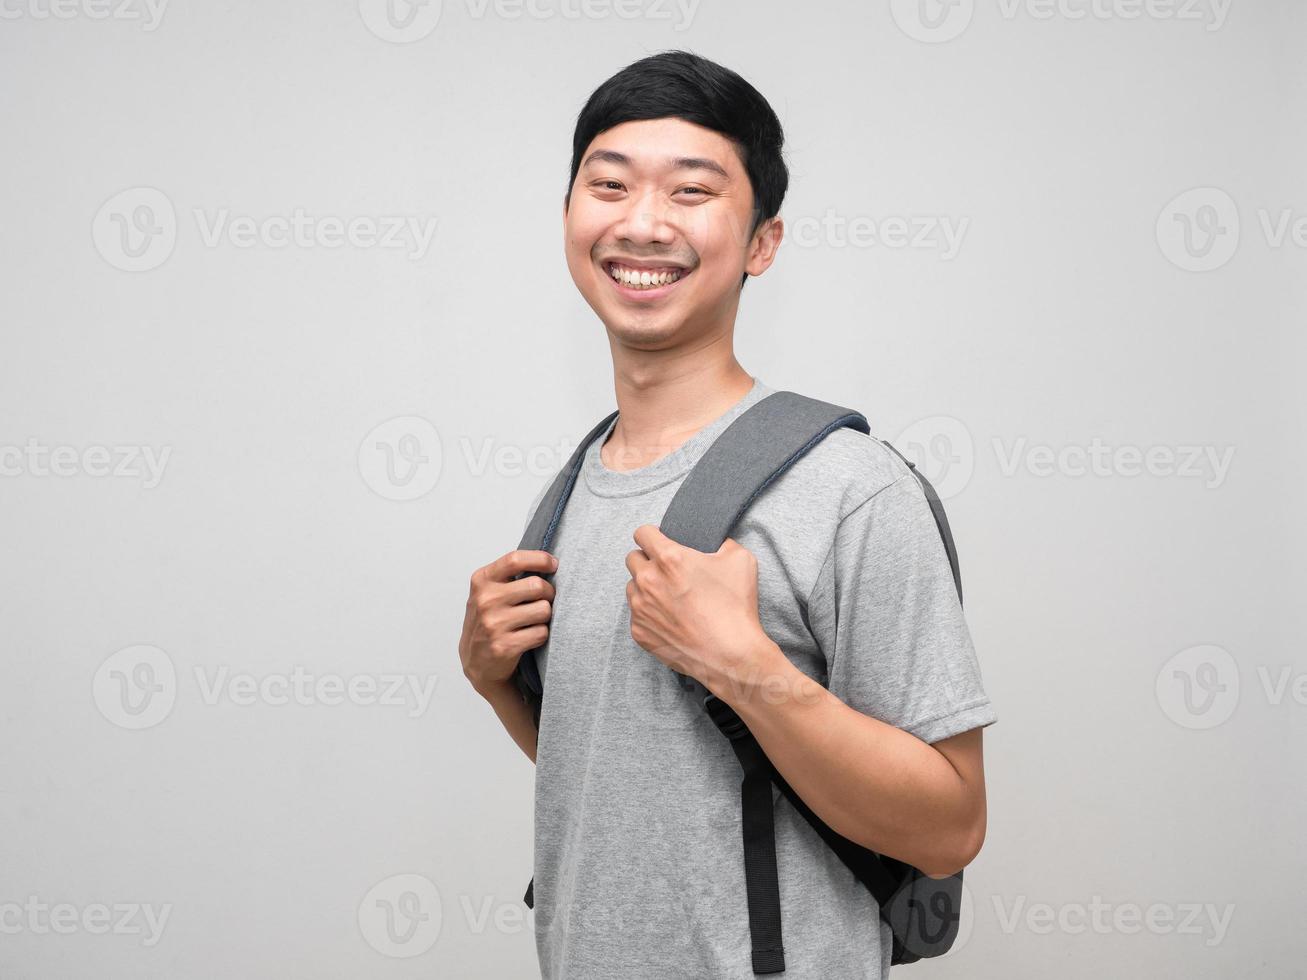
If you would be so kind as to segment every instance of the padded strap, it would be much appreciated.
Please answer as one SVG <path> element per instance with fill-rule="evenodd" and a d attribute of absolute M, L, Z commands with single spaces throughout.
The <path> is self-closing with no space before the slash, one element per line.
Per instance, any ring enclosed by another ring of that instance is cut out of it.
<path fill-rule="evenodd" d="M 869 423 L 859 412 L 787 391 L 775 391 L 743 412 L 715 439 L 678 488 L 659 526 L 664 534 L 683 545 L 709 554 L 717 551 L 756 496 L 836 428 L 849 427 L 868 435 Z"/>
<path fill-rule="evenodd" d="M 567 463 L 556 476 L 549 489 L 542 498 L 530 520 L 519 545 L 519 550 L 548 550 L 561 519 L 568 499 L 579 474 L 587 448 L 603 433 L 619 413 L 613 412 L 592 428 L 574 451 Z M 536 658 L 536 648 L 525 653 L 520 657 L 513 676 L 515 685 L 532 710 L 533 720 L 538 729 L 543 699 L 543 683 Z M 535 571 L 521 573 L 517 578 L 533 575 L 549 576 Z"/>

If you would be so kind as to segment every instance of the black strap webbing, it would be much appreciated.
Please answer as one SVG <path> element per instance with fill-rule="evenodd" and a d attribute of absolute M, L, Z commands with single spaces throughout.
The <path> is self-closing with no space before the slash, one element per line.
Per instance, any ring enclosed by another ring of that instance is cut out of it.
<path fill-rule="evenodd" d="M 773 974 L 785 971 L 777 862 L 775 850 L 774 815 L 772 791 L 773 767 L 756 740 L 731 708 L 715 697 L 704 706 L 732 747 L 742 768 L 741 797 L 742 832 L 747 904 L 752 946 L 752 963 L 754 974 Z"/>

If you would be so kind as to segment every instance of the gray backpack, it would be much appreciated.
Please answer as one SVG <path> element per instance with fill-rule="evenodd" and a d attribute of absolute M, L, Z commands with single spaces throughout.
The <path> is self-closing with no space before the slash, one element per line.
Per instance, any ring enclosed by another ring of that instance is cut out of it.
<path fill-rule="evenodd" d="M 937 880 L 904 863 L 869 850 L 837 834 L 816 816 L 768 761 L 762 749 L 732 708 L 689 678 L 676 675 L 686 690 L 703 689 L 705 711 L 730 743 L 742 767 L 741 800 L 744 866 L 754 974 L 772 974 L 785 972 L 775 844 L 772 787 L 773 783 L 876 899 L 881 917 L 893 933 L 892 964 L 908 963 L 946 953 L 956 938 L 960 917 L 962 872 Z M 680 485 L 659 526 L 670 539 L 708 554 L 718 550 L 755 497 L 828 434 L 844 426 L 870 435 L 868 421 L 858 412 L 787 391 L 777 391 L 756 402 L 723 430 Z M 618 415 L 616 411 L 597 424 L 582 441 L 540 501 L 518 548 L 548 551 L 588 448 Z M 959 599 L 963 596 L 956 552 L 940 499 L 925 477 L 887 442 L 881 440 L 913 470 L 928 500 L 945 547 Z M 514 678 L 539 727 L 545 692 L 533 649 L 521 657 Z M 533 908 L 533 880 L 523 900 Z"/>

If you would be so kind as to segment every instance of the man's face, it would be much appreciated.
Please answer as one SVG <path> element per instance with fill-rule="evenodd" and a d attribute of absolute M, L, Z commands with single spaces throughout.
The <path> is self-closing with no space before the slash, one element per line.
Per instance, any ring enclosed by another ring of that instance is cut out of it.
<path fill-rule="evenodd" d="M 759 275 L 770 265 L 782 235 L 781 221 L 773 218 L 750 237 L 754 193 L 733 142 L 719 133 L 677 118 L 625 122 L 599 134 L 586 149 L 564 213 L 565 248 L 569 270 L 578 288 L 615 338 L 634 347 L 652 349 L 733 324 L 743 274 Z"/>

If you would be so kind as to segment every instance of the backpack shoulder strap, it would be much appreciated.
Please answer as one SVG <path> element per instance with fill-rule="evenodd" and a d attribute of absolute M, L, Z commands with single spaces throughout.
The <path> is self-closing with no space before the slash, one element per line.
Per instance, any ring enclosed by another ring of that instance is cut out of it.
<path fill-rule="evenodd" d="M 836 428 L 849 427 L 868 435 L 870 430 L 867 420 L 856 411 L 788 391 L 776 391 L 749 407 L 716 438 L 678 488 L 659 526 L 664 534 L 681 544 L 709 554 L 718 550 L 755 497 Z"/>
<path fill-rule="evenodd" d="M 578 476 L 587 449 L 612 423 L 618 414 L 615 410 L 593 427 L 580 443 L 559 472 L 538 505 L 526 529 L 519 545 L 520 550 L 547 550 L 562 516 L 563 511 Z"/>
<path fill-rule="evenodd" d="M 857 411 L 787 391 L 777 391 L 763 398 L 735 419 L 714 441 L 678 488 L 660 524 L 663 533 L 685 546 L 710 553 L 718 550 L 754 499 L 830 433 L 845 426 L 869 435 L 869 422 Z M 740 788 L 746 892 L 754 974 L 773 974 L 785 971 L 771 780 L 777 775 L 758 743 L 729 706 L 705 691 L 704 709 L 730 741 L 744 772 Z M 680 678 L 683 685 L 691 686 L 690 678 Z"/>
<path fill-rule="evenodd" d="M 548 550 L 578 476 L 588 447 L 605 432 L 618 414 L 615 410 L 591 429 L 574 451 L 557 475 L 537 506 L 518 546 L 519 550 Z M 520 657 L 513 676 L 516 687 L 532 710 L 533 719 L 538 729 L 543 697 L 543 683 L 536 658 L 536 648 L 525 653 Z M 538 572 L 523 572 L 515 578 L 538 574 L 548 576 Z"/>

